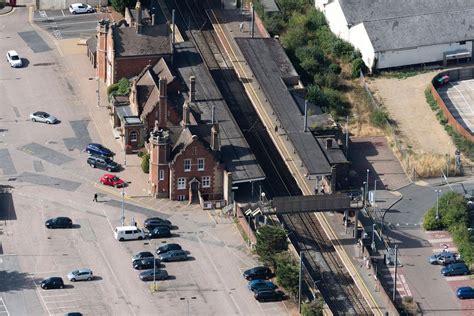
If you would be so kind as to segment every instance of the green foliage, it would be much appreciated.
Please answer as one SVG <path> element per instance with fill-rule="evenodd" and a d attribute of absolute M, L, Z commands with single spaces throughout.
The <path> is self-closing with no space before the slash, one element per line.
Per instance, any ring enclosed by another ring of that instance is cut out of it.
<path fill-rule="evenodd" d="M 142 171 L 147 174 L 149 173 L 150 155 L 148 153 L 144 153 L 141 158 L 142 158 L 141 165 Z"/>
<path fill-rule="evenodd" d="M 324 305 L 324 301 L 322 298 L 318 298 L 313 301 L 307 303 L 303 303 L 301 307 L 301 315 L 304 316 L 322 316 L 323 314 Z"/>
<path fill-rule="evenodd" d="M 335 74 L 331 72 L 327 72 L 329 73 L 316 73 L 314 77 L 314 83 L 320 86 L 322 86 L 333 89 L 337 89 L 339 86 L 339 77 Z"/>
<path fill-rule="evenodd" d="M 266 15 L 264 19 L 264 23 L 268 32 L 273 36 L 273 35 L 277 35 L 281 34 L 284 30 L 286 25 L 286 23 L 281 13 L 279 12 L 275 13 Z"/>
<path fill-rule="evenodd" d="M 464 260 L 468 263 L 472 263 L 474 258 L 474 240 L 468 228 L 469 218 L 469 213 L 466 201 L 463 195 L 455 192 L 450 191 L 442 195 L 439 199 L 438 212 L 440 218 L 436 221 L 436 205 L 426 211 L 422 226 L 427 230 L 436 230 L 445 229 L 449 230 L 452 235 L 459 252 Z"/>
<path fill-rule="evenodd" d="M 293 263 L 288 252 L 284 252 L 276 256 L 275 255 L 276 269 L 275 273 L 277 278 L 278 284 L 293 295 L 294 295 L 298 292 L 299 272 L 298 266 Z"/>
<path fill-rule="evenodd" d="M 256 250 L 257 254 L 267 263 L 274 263 L 273 258 L 272 258 L 274 254 L 287 250 L 288 246 L 286 232 L 282 228 L 274 226 L 266 225 L 261 227 L 257 230 L 256 239 L 257 239 Z"/>
<path fill-rule="evenodd" d="M 360 75 L 360 71 L 364 72 L 366 71 L 366 67 L 364 62 L 361 57 L 357 57 L 359 58 L 354 59 L 351 64 L 352 68 L 352 78 L 358 78 Z"/>
<path fill-rule="evenodd" d="M 107 87 L 107 94 L 109 95 L 113 94 L 114 95 L 128 95 L 130 91 L 131 84 L 129 80 L 125 78 L 121 78 L 118 82 Z"/>
<path fill-rule="evenodd" d="M 119 12 L 123 14 L 125 10 L 125 8 L 130 6 L 131 2 L 130 0 L 111 0 L 111 5 L 115 11 Z"/>
<path fill-rule="evenodd" d="M 389 114 L 385 111 L 380 109 L 376 109 L 376 110 L 372 112 L 370 117 L 371 119 L 371 123 L 375 126 L 381 128 L 385 128 L 385 127 L 389 120 Z"/>
<path fill-rule="evenodd" d="M 329 71 L 334 74 L 339 75 L 341 73 L 341 69 L 340 65 L 332 63 L 329 66 Z"/>

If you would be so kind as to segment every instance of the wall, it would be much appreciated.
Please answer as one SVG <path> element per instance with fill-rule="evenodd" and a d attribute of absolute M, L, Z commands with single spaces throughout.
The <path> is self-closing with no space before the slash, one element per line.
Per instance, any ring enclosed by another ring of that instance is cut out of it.
<path fill-rule="evenodd" d="M 389 51 L 378 53 L 378 63 L 377 67 L 378 69 L 403 66 L 408 65 L 419 64 L 443 61 L 443 53 L 462 49 L 467 50 L 472 53 L 472 42 L 468 41 L 465 45 L 460 45 L 459 43 L 443 44 L 419 47 L 412 49 Z"/>
<path fill-rule="evenodd" d="M 57 9 L 55 10 L 64 9 L 68 9 L 69 5 L 70 5 L 74 3 L 80 2 L 82 1 L 72 0 L 40 0 L 38 1 L 37 2 L 39 11 L 40 10 L 48 10 Z M 107 0 L 85 0 L 81 2 L 83 3 L 88 4 L 94 7 L 101 6 L 107 6 Z"/>
<path fill-rule="evenodd" d="M 116 83 L 118 81 L 122 78 L 130 78 L 135 76 L 139 74 L 149 63 L 154 64 L 162 57 L 160 56 L 140 56 L 136 57 L 115 57 L 115 71 L 113 81 L 112 83 Z"/>

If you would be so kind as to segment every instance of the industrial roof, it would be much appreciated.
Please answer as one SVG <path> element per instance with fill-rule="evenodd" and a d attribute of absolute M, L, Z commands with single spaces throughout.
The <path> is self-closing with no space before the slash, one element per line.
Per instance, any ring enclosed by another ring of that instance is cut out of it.
<path fill-rule="evenodd" d="M 348 24 L 353 25 L 363 23 L 376 52 L 383 51 L 412 48 L 474 39 L 474 2 L 470 0 L 400 0 L 396 1 L 378 0 L 338 0 Z"/>
<path fill-rule="evenodd" d="M 266 97 L 272 106 L 285 131 L 296 150 L 298 155 L 302 160 L 309 174 L 316 175 L 325 175 L 331 173 L 331 168 L 316 140 L 310 132 L 304 132 L 304 118 L 297 105 L 283 81 L 281 68 L 277 61 L 277 56 L 284 53 L 283 48 L 279 45 L 277 40 L 270 38 L 236 38 L 236 41 L 253 72 Z"/>
<path fill-rule="evenodd" d="M 221 151 L 221 157 L 228 171 L 232 173 L 232 179 L 233 183 L 238 183 L 262 180 L 266 177 L 264 174 L 228 107 L 201 58 L 197 50 L 191 42 L 182 42 L 175 45 L 174 65 L 183 80 L 187 84 L 189 89 L 189 76 L 195 76 L 196 80 L 196 103 L 201 113 L 201 121 L 211 123 L 212 121 L 212 109 L 215 108 L 215 118 L 219 124 Z"/>

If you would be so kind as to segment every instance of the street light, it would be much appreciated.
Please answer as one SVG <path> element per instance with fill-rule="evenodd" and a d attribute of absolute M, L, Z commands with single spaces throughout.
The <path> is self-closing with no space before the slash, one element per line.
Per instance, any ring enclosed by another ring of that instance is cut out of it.
<path fill-rule="evenodd" d="M 124 192 L 125 185 L 131 184 L 131 183 L 129 180 L 128 182 L 124 182 L 124 184 L 122 186 L 122 191 L 121 196 L 122 194 L 122 215 L 121 220 L 122 228 L 124 225 L 125 215 L 124 208 L 124 204 L 125 190 Z"/>
<path fill-rule="evenodd" d="M 442 192 L 440 191 L 442 190 L 439 189 L 435 190 L 435 191 L 437 195 L 436 210 L 436 220 L 439 220 L 439 194 Z"/>
<path fill-rule="evenodd" d="M 376 198 L 377 186 L 377 182 L 379 181 L 381 182 L 385 179 L 375 179 L 374 182 L 374 191 L 373 195 L 374 205 L 374 209 L 375 209 L 377 205 L 376 204 Z"/>
<path fill-rule="evenodd" d="M 365 191 L 366 197 L 366 201 L 368 197 L 369 185 L 369 175 L 370 171 L 368 168 L 366 171 L 366 183 L 365 181 L 366 185 L 365 184 L 366 188 Z"/>

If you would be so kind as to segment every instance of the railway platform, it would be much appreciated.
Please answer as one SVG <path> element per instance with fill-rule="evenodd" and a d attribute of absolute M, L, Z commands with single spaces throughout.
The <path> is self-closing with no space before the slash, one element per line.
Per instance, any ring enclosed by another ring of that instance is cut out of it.
<path fill-rule="evenodd" d="M 272 115 L 273 109 L 258 84 L 249 66 L 246 62 L 234 39 L 238 37 L 250 37 L 250 12 L 238 10 L 217 10 L 208 12 L 216 33 L 222 45 L 227 56 L 230 60 L 257 112 L 279 152 L 286 162 L 287 166 L 305 195 L 313 194 L 314 183 L 310 182 L 305 176 L 305 172 L 301 160 L 293 153 L 291 144 L 286 136 L 273 128 L 275 123 Z M 351 227 L 346 228 L 343 224 L 342 214 L 327 214 L 319 213 L 315 215 L 320 222 L 348 272 L 369 305 L 373 315 L 399 315 L 391 302 L 390 297 L 386 294 L 377 277 L 376 265 L 371 264 L 370 256 L 376 263 L 383 255 L 376 252 L 368 253 L 363 246 L 359 246 L 358 239 L 353 236 L 353 231 Z M 268 36 L 256 21 L 257 25 L 254 29 L 256 37 Z"/>

